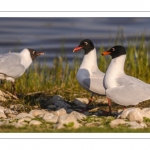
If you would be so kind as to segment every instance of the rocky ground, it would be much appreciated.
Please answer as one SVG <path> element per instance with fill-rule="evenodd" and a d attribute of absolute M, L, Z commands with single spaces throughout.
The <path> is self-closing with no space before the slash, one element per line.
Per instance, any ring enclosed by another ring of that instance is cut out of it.
<path fill-rule="evenodd" d="M 101 109 L 104 104 L 107 108 L 107 102 L 106 98 L 102 98 L 98 99 L 92 104 L 87 107 L 89 100 L 86 98 L 77 98 L 70 102 L 66 101 L 62 96 L 56 95 L 52 97 L 46 97 L 41 94 L 38 96 L 36 96 L 36 102 L 41 105 L 35 105 L 32 109 L 28 111 L 23 104 L 18 103 L 21 102 L 9 93 L 3 93 L 1 90 L 0 96 L 1 103 L 0 110 L 0 126 L 12 126 L 16 128 L 20 128 L 30 126 L 42 126 L 42 124 L 46 124 L 50 128 L 54 130 L 56 129 L 71 128 L 76 129 L 82 127 L 92 127 L 103 128 L 107 125 L 111 128 L 115 128 L 123 126 L 123 127 L 135 129 L 144 129 L 150 127 L 150 107 L 146 108 L 138 108 L 132 107 L 128 108 L 123 111 L 123 109 L 118 109 L 111 114 L 113 115 L 104 114 Z M 7 103 L 8 99 L 12 99 L 16 103 L 12 103 L 6 106 L 5 103 Z M 34 95 L 26 95 L 31 98 Z"/>

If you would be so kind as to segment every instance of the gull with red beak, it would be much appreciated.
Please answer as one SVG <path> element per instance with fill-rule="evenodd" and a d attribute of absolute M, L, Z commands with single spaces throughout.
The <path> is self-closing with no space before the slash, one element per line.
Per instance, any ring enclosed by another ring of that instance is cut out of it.
<path fill-rule="evenodd" d="M 78 51 L 82 49 L 84 50 L 84 55 L 83 60 L 78 71 L 76 76 L 77 80 L 81 87 L 88 91 L 92 93 L 91 97 L 91 101 L 94 94 L 95 94 L 103 96 L 105 95 L 105 90 L 103 84 L 104 73 L 100 71 L 97 64 L 97 60 L 96 49 L 92 41 L 88 39 L 85 39 L 80 42 L 79 46 L 75 47 L 73 51 L 74 52 Z"/>
<path fill-rule="evenodd" d="M 12 82 L 12 90 L 15 96 L 16 96 L 15 87 L 15 80 L 24 74 L 26 70 L 31 64 L 36 57 L 45 54 L 42 52 L 38 52 L 32 49 L 26 48 L 19 53 L 9 53 L 1 54 L 0 57 L 0 80 L 7 80 Z"/>
<path fill-rule="evenodd" d="M 111 100 L 116 103 L 120 105 L 126 106 L 133 105 L 131 106 L 136 105 L 141 102 L 146 100 L 150 99 L 150 84 L 148 84 L 136 78 L 125 74 L 124 69 L 124 65 L 126 57 L 126 51 L 124 47 L 122 46 L 114 46 L 109 50 L 102 53 L 103 56 L 108 55 L 109 55 L 113 58 L 112 59 L 109 66 L 108 67 L 104 77 L 104 86 L 106 90 L 106 97 L 108 98 L 110 111 L 111 114 Z"/>

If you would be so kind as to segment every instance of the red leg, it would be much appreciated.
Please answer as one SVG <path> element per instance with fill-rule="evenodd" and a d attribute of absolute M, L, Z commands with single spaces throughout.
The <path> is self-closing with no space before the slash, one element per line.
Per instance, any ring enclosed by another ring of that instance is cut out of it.
<path fill-rule="evenodd" d="M 89 103 L 87 104 L 90 104 L 93 100 L 94 93 L 92 93 L 90 98 L 89 99 Z"/>
<path fill-rule="evenodd" d="M 110 115 L 112 113 L 111 106 L 111 99 L 107 98 L 108 102 L 109 110 Z"/>

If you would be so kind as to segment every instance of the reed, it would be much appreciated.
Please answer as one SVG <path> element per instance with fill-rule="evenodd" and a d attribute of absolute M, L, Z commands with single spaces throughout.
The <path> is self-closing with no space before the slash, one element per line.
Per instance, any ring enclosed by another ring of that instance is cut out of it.
<path fill-rule="evenodd" d="M 79 59 L 77 55 L 74 58 L 72 62 L 74 64 L 70 65 L 67 59 L 67 54 L 63 48 L 63 52 L 61 56 L 54 58 L 53 62 L 52 67 L 48 66 L 47 62 L 45 61 L 42 65 L 37 62 L 39 61 L 35 61 L 29 68 L 25 73 L 25 74 L 18 79 L 16 79 L 16 89 L 17 93 L 26 95 L 25 94 L 33 92 L 43 91 L 48 94 L 52 96 L 58 94 L 56 95 L 61 95 L 68 100 L 71 100 L 76 97 L 89 97 L 90 93 L 81 88 L 76 79 L 76 74 L 82 60 Z M 150 43 L 146 43 L 144 36 L 141 36 L 140 40 L 136 38 L 130 39 L 126 42 L 127 44 L 126 48 L 127 52 L 127 56 L 125 64 L 125 73 L 140 79 L 148 83 L 150 83 L 150 49 L 149 47 Z M 104 49 L 109 49 L 102 46 L 97 50 L 98 56 L 97 55 L 98 61 L 98 65 L 100 70 L 104 72 L 105 72 L 110 62 L 111 58 L 110 56 L 106 57 L 101 56 L 102 51 L 104 51 Z M 113 47 L 115 44 L 119 44 L 123 45 L 123 41 L 121 39 L 121 42 L 116 40 L 115 39 Z M 10 88 L 9 82 L 7 85 L 8 88 Z"/>

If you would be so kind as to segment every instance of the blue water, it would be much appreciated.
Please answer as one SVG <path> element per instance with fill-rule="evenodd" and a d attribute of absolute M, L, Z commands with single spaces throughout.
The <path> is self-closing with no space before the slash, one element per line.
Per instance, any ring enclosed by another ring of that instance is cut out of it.
<path fill-rule="evenodd" d="M 24 48 L 31 48 L 36 50 L 45 52 L 45 55 L 37 59 L 41 62 L 46 59 L 47 63 L 51 65 L 53 60 L 56 56 L 60 56 L 63 50 L 65 50 L 66 56 L 71 63 L 75 55 L 79 55 L 81 59 L 83 55 L 82 51 L 77 54 L 72 52 L 74 48 L 78 45 L 81 40 L 87 38 L 91 39 L 96 47 L 98 49 L 101 45 L 106 48 L 113 46 L 115 42 L 117 34 L 119 29 L 123 30 L 123 44 L 126 44 L 128 39 L 135 37 L 139 37 L 140 38 L 143 33 L 145 36 L 148 42 L 150 38 L 150 18 L 95 18 L 97 17 L 89 18 L 88 17 L 82 18 L 70 18 L 68 17 L 64 18 L 60 18 L 54 17 L 50 18 L 44 17 L 46 18 L 0 18 L 0 53 L 5 53 L 10 51 L 13 52 L 20 52 Z"/>

